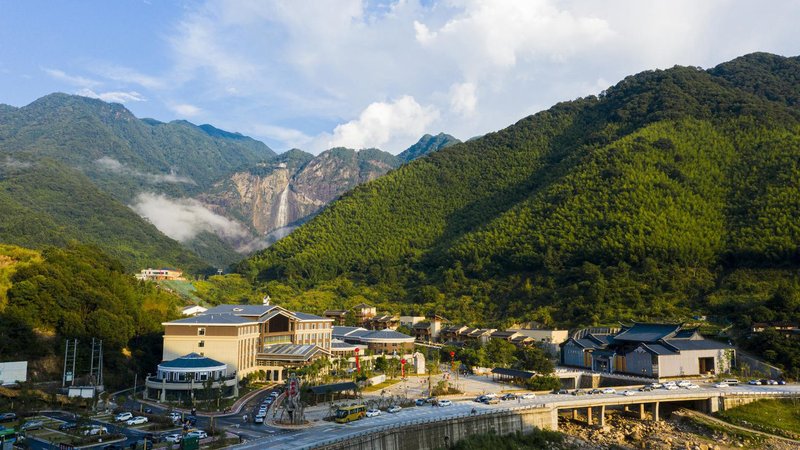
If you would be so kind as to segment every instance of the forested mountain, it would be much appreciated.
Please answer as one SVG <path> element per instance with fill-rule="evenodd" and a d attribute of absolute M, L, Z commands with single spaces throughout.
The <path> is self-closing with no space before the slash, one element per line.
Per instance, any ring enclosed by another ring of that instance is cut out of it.
<path fill-rule="evenodd" d="M 129 270 L 166 265 L 176 265 L 186 270 L 201 271 L 209 265 L 196 255 L 165 235 L 129 208 L 102 191 L 80 172 L 48 159 L 42 159 L 34 162 L 15 160 L 0 161 L 0 210 L 3 218 L 0 222 L 0 242 L 35 248 L 50 246 L 63 246 L 72 241 L 97 245 L 124 263 Z"/>
<path fill-rule="evenodd" d="M 209 125 L 197 126 L 185 121 L 161 122 L 150 119 L 138 119 L 122 105 L 85 97 L 57 93 L 45 96 L 24 107 L 0 109 L 0 154 L 29 159 L 50 158 L 83 171 L 103 189 L 126 203 L 143 188 L 175 193 L 196 192 L 209 186 L 223 176 L 235 171 L 272 158 L 276 154 L 263 143 L 244 136 L 219 130 Z"/>
<path fill-rule="evenodd" d="M 800 73 L 799 59 L 753 53 L 707 71 L 692 66 L 645 72 L 625 79 L 598 96 L 562 103 L 493 134 L 440 150 L 351 191 L 284 240 L 239 265 L 240 272 L 296 303 L 317 307 L 346 306 L 364 299 L 406 310 L 436 311 L 457 321 L 479 323 L 529 319 L 549 325 L 576 326 L 635 320 L 683 320 L 701 312 L 744 326 L 753 321 L 800 320 L 800 221 L 800 110 L 797 103 Z"/>
<path fill-rule="evenodd" d="M 440 133 L 436 137 L 426 133 L 419 141 L 404 151 L 397 155 L 399 159 L 405 162 L 409 162 L 413 160 L 446 147 L 462 142 L 449 134 Z"/>

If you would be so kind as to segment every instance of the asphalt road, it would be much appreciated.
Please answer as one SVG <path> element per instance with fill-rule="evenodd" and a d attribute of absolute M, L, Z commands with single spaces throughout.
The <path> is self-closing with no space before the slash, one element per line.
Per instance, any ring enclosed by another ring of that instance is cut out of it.
<path fill-rule="evenodd" d="M 538 405 L 573 407 L 616 403 L 626 401 L 666 401 L 690 395 L 716 394 L 721 392 L 746 394 L 761 393 L 789 392 L 800 395 L 800 385 L 768 386 L 757 386 L 743 385 L 718 389 L 709 384 L 693 390 L 681 389 L 671 391 L 660 389 L 649 392 L 637 392 L 635 396 L 627 397 L 620 394 L 604 394 L 577 396 L 548 394 L 538 396 L 534 399 L 505 401 L 494 405 L 488 405 L 471 401 L 459 401 L 448 407 L 439 407 L 427 406 L 406 408 L 395 414 L 382 413 L 379 417 L 367 418 L 346 424 L 338 424 L 330 422 L 319 422 L 308 428 L 302 430 L 277 433 L 235 446 L 236 449 L 260 449 L 264 448 L 292 450 L 299 448 L 316 445 L 331 439 L 353 437 L 373 431 L 377 428 L 387 425 L 399 425 L 419 420 L 438 420 L 470 414 L 473 407 L 479 413 L 484 412 L 506 410 L 519 407 L 534 407 Z"/>

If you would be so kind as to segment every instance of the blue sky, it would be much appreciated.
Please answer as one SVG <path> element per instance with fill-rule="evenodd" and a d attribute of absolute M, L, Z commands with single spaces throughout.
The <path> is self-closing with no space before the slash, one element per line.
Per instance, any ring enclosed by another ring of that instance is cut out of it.
<path fill-rule="evenodd" d="M 678 64 L 709 67 L 749 52 L 767 51 L 788 56 L 800 55 L 800 1 L 773 1 L 763 8 L 756 2 L 728 0 L 683 1 L 507 0 L 425 0 L 379 1 L 335 0 L 173 2 L 153 0 L 77 1 L 0 0 L 0 103 L 23 106 L 48 93 L 59 91 L 123 103 L 138 116 L 164 120 L 184 119 L 254 136 L 279 151 L 297 147 L 316 153 L 332 146 L 377 147 L 396 153 L 414 143 L 422 134 L 444 131 L 463 139 L 497 130 L 557 102 L 597 93 L 631 73 Z"/>

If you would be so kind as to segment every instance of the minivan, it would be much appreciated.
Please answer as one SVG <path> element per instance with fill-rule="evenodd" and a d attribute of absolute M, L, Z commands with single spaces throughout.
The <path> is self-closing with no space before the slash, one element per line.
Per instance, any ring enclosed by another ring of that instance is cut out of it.
<path fill-rule="evenodd" d="M 735 385 L 739 384 L 739 380 L 737 379 L 726 379 L 722 381 L 727 384 L 729 385 Z"/>

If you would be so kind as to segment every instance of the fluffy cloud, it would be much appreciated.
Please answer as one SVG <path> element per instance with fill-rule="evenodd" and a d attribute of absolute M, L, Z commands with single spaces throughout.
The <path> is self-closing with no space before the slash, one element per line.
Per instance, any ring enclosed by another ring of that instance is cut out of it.
<path fill-rule="evenodd" d="M 43 71 L 48 74 L 51 78 L 77 86 L 84 87 L 95 87 L 101 85 L 102 83 L 98 81 L 81 76 L 67 74 L 63 70 L 44 68 Z"/>
<path fill-rule="evenodd" d="M 467 116 L 474 114 L 477 106 L 476 85 L 473 83 L 466 82 L 452 85 L 450 89 L 450 106 L 453 112 L 460 115 Z"/>
<path fill-rule="evenodd" d="M 212 212 L 199 201 L 192 199 L 171 199 L 161 194 L 141 193 L 136 198 L 131 208 L 141 216 L 147 219 L 162 232 L 168 236 L 180 242 L 188 242 L 202 232 L 211 232 L 229 241 L 249 240 L 251 236 L 244 226 L 239 223 Z"/>
<path fill-rule="evenodd" d="M 85 88 L 76 92 L 77 95 L 99 99 L 107 102 L 120 103 L 136 102 L 145 101 L 145 99 L 142 95 L 135 91 L 126 92 L 116 91 L 97 93 L 90 89 Z"/>
<path fill-rule="evenodd" d="M 183 117 L 193 117 L 198 115 L 202 113 L 202 110 L 198 107 L 194 105 L 186 103 L 178 103 L 170 105 L 170 109 Z"/>
<path fill-rule="evenodd" d="M 142 172 L 129 167 L 115 159 L 110 157 L 101 157 L 94 162 L 103 169 L 112 172 L 127 175 L 142 179 L 152 184 L 169 183 L 177 183 L 196 184 L 191 178 L 177 175 L 173 170 L 168 174 L 155 174 Z"/>
<path fill-rule="evenodd" d="M 439 111 L 431 106 L 422 107 L 413 97 L 405 95 L 391 102 L 376 102 L 371 104 L 364 109 L 357 119 L 337 126 L 327 143 L 326 148 L 342 146 L 359 149 L 369 147 L 381 147 L 387 144 L 391 147 L 393 143 L 399 139 L 417 138 L 425 132 L 430 124 L 439 117 Z"/>

